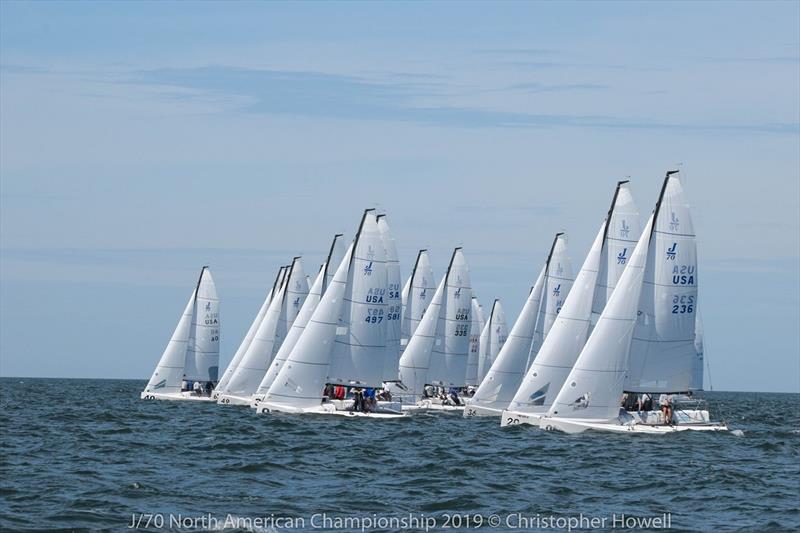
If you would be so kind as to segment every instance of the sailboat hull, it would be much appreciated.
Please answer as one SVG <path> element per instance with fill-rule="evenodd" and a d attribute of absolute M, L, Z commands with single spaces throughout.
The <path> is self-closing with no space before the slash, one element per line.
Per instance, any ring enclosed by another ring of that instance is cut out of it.
<path fill-rule="evenodd" d="M 344 409 L 337 409 L 337 406 L 332 403 L 327 402 L 314 407 L 306 408 L 300 408 L 277 403 L 261 402 L 256 408 L 257 413 L 261 414 L 270 413 L 281 413 L 292 414 L 315 415 L 340 416 L 354 418 L 359 417 L 381 419 L 401 418 L 407 416 L 405 413 L 388 411 L 382 412 L 368 412 L 352 411 Z"/>
<path fill-rule="evenodd" d="M 582 433 L 589 430 L 611 433 L 629 433 L 655 435 L 663 435 L 687 431 L 728 431 L 728 427 L 723 423 L 702 423 L 682 425 L 653 425 L 637 423 L 623 423 L 617 419 L 606 421 L 593 421 L 574 419 L 542 418 L 540 422 L 540 428 L 547 430 L 556 430 L 571 434 Z"/>
<path fill-rule="evenodd" d="M 434 411 L 438 411 L 456 413 L 463 413 L 465 406 L 463 405 L 456 405 L 444 404 L 441 400 L 435 399 L 427 399 L 418 401 L 416 404 L 406 404 L 402 405 L 402 411 L 407 412 Z"/>
<path fill-rule="evenodd" d="M 538 426 L 542 415 L 528 413 L 516 412 L 517 411 L 504 410 L 501 414 L 501 427 L 523 424 Z"/>
<path fill-rule="evenodd" d="M 465 418 L 472 417 L 493 417 L 500 416 L 504 413 L 502 409 L 493 408 L 477 405 L 467 404 L 464 409 L 463 415 Z"/>
<path fill-rule="evenodd" d="M 180 401 L 193 401 L 210 402 L 214 401 L 212 397 L 195 395 L 189 392 L 165 393 L 142 392 L 139 397 L 144 400 L 157 400 Z"/>
<path fill-rule="evenodd" d="M 237 405 L 246 406 L 250 405 L 251 401 L 251 397 L 247 397 L 225 394 L 221 394 L 217 399 L 217 403 L 221 405 Z"/>

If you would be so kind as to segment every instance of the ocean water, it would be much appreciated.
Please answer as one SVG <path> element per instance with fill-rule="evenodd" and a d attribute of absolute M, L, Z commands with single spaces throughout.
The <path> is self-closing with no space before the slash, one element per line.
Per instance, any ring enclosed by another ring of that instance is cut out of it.
<path fill-rule="evenodd" d="M 780 531 L 800 528 L 800 394 L 708 393 L 714 415 L 725 417 L 738 434 L 684 433 L 660 437 L 594 434 L 568 435 L 519 426 L 501 429 L 497 419 L 467 419 L 447 414 L 423 414 L 399 420 L 378 420 L 257 415 L 251 409 L 192 402 L 140 401 L 144 381 L 3 378 L 0 382 L 2 419 L 0 489 L 0 530 L 93 530 L 160 529 L 253 531 L 478 529 L 496 531 L 577 526 L 656 529 L 665 524 L 678 531 Z"/>

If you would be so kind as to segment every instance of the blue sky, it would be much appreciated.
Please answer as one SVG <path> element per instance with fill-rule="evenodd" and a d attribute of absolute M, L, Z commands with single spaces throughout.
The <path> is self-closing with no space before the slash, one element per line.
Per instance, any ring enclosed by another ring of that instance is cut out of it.
<path fill-rule="evenodd" d="M 700 242 L 701 303 L 714 388 L 729 390 L 800 391 L 800 99 L 800 4 L 795 2 L 569 3 L 145 3 L 1 2 L 0 14 L 0 375 L 147 378 L 159 357 L 203 263 L 211 265 L 223 302 L 223 365 L 236 348 L 279 265 L 302 252 L 309 272 L 320 262 L 334 232 L 352 236 L 364 206 L 385 208 L 397 237 L 405 276 L 419 247 L 429 247 L 439 276 L 454 245 L 464 245 L 477 296 L 486 304 L 499 296 L 511 318 L 516 316 L 556 231 L 567 231 L 573 263 L 579 266 L 608 206 L 616 180 L 629 176 L 642 213 L 651 210 L 664 170 L 682 163 Z"/>

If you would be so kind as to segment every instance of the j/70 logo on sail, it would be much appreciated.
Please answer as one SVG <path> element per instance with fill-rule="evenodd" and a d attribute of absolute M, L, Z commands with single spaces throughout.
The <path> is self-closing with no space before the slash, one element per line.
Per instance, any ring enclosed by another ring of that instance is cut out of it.
<path fill-rule="evenodd" d="M 679 220 L 675 213 L 676 212 L 671 212 L 670 230 L 675 231 L 677 231 L 679 227 Z"/>
<path fill-rule="evenodd" d="M 625 264 L 627 259 L 626 255 L 627 249 L 628 248 L 624 248 L 617 256 L 617 260 L 618 264 Z"/>
<path fill-rule="evenodd" d="M 667 249 L 666 254 L 667 261 L 668 260 L 675 260 L 676 256 L 677 247 L 677 243 L 675 242 L 674 242 L 671 248 Z"/>
<path fill-rule="evenodd" d="M 560 294 L 560 284 L 559 284 L 553 288 L 553 296 L 559 296 Z"/>
<path fill-rule="evenodd" d="M 620 232 L 620 237 L 625 238 L 629 237 L 630 229 L 625 220 L 623 218 L 621 225 Z"/>
<path fill-rule="evenodd" d="M 373 262 L 371 260 L 370 263 L 365 266 L 364 269 L 364 274 L 365 276 L 369 276 L 371 275 L 373 270 L 372 269 Z"/>

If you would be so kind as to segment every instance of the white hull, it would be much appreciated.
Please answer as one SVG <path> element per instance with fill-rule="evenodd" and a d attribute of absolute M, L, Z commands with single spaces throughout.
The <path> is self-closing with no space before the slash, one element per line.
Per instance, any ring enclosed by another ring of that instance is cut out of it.
<path fill-rule="evenodd" d="M 427 411 L 438 411 L 460 413 L 464 411 L 465 407 L 463 404 L 459 406 L 441 403 L 441 400 L 435 399 L 434 400 L 428 399 L 418 401 L 416 404 L 406 404 L 402 405 L 402 409 L 404 412 Z"/>
<path fill-rule="evenodd" d="M 260 402 L 256 408 L 257 413 L 272 413 L 303 414 L 354 417 L 377 418 L 381 419 L 400 418 L 407 416 L 405 413 L 392 411 L 374 412 L 368 412 L 352 411 L 345 409 L 337 409 L 337 405 L 331 402 L 327 402 L 311 408 L 299 408 L 283 404 L 264 402 Z M 379 401 L 379 409 L 381 408 Z"/>
<path fill-rule="evenodd" d="M 663 424 L 660 412 L 635 413 L 627 413 L 626 416 L 606 421 L 559 418 L 549 417 L 506 410 L 502 412 L 501 427 L 523 424 L 531 425 L 547 430 L 556 430 L 574 434 L 590 430 L 619 433 L 638 433 L 658 435 L 686 431 L 727 431 L 728 427 L 723 423 L 710 422 L 707 411 L 696 411 L 688 410 L 676 411 L 675 416 L 676 423 L 669 425 Z"/>
<path fill-rule="evenodd" d="M 482 406 L 477 405 L 467 404 L 464 409 L 463 417 L 493 417 L 502 415 L 504 410 Z"/>
<path fill-rule="evenodd" d="M 159 400 L 182 401 L 199 401 L 210 402 L 214 401 L 213 398 L 206 396 L 199 396 L 189 392 L 165 393 L 142 392 L 139 397 L 144 400 Z"/>
<path fill-rule="evenodd" d="M 250 405 L 251 401 L 251 397 L 246 397 L 238 396 L 234 395 L 222 394 L 216 400 L 218 404 L 223 405 L 237 405 L 246 406 Z"/>
<path fill-rule="evenodd" d="M 582 433 L 588 430 L 615 433 L 633 433 L 653 435 L 662 435 L 686 431 L 728 431 L 728 427 L 723 423 L 712 423 L 677 425 L 652 425 L 637 423 L 623 423 L 618 419 L 602 422 L 573 419 L 543 418 L 540 421 L 540 428 L 547 430 L 556 430 L 571 434 Z"/>
<path fill-rule="evenodd" d="M 538 427 L 541 416 L 537 414 L 525 413 L 506 410 L 501 412 L 501 427 L 506 427 L 506 426 L 523 424 L 532 425 Z"/>

